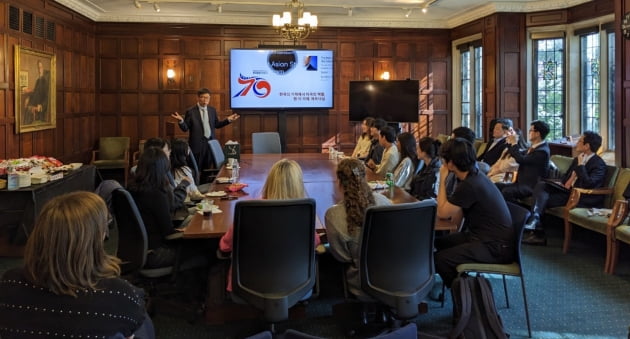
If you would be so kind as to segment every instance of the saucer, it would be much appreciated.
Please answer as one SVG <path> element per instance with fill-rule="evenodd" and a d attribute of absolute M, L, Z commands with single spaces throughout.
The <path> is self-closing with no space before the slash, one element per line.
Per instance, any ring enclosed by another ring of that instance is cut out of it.
<path fill-rule="evenodd" d="M 222 197 L 227 195 L 228 194 L 224 191 L 215 191 L 213 192 L 209 192 L 205 194 L 206 196 L 211 197 Z"/>

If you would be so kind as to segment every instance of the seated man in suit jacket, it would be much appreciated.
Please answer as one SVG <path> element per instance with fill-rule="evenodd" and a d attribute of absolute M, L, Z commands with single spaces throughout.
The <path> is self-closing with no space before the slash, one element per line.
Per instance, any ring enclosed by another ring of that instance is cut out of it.
<path fill-rule="evenodd" d="M 517 143 L 517 135 L 511 132 L 506 141 L 510 144 L 508 151 L 519 164 L 516 183 L 495 183 L 507 201 L 516 201 L 519 199 L 531 196 L 536 185 L 540 180 L 546 178 L 549 166 L 550 150 L 545 138 L 549 132 L 549 127 L 547 123 L 537 120 L 530 124 L 529 134 L 530 148 L 526 151 L 522 151 Z"/>
<path fill-rule="evenodd" d="M 603 186 L 606 173 L 606 165 L 602 158 L 596 154 L 602 142 L 602 137 L 597 133 L 590 131 L 585 131 L 575 146 L 579 154 L 574 158 L 572 163 L 560 182 L 556 184 L 544 181 L 537 184 L 533 192 L 534 202 L 530 219 L 525 227 L 530 231 L 523 237 L 523 243 L 535 245 L 546 245 L 546 239 L 540 217 L 546 207 L 564 206 L 567 202 L 572 187 L 591 189 Z M 604 195 L 582 195 L 578 203 L 579 207 L 602 207 L 604 200 Z"/>
<path fill-rule="evenodd" d="M 506 141 L 506 138 L 512 129 L 512 123 L 511 119 L 497 119 L 497 120 L 492 131 L 492 137 L 493 137 L 491 142 L 482 154 L 477 160 L 486 164 L 491 167 L 501 157 L 503 150 L 509 146 Z"/>

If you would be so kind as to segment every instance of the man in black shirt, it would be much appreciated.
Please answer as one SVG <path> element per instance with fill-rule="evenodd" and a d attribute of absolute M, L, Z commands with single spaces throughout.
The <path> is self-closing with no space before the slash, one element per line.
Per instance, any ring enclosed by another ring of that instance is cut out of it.
<path fill-rule="evenodd" d="M 456 269 L 457 265 L 464 263 L 508 263 L 513 261 L 515 232 L 512 227 L 511 217 L 506 203 L 496 186 L 475 167 L 476 158 L 474 149 L 471 143 L 461 138 L 456 138 L 448 141 L 442 146 L 440 153 L 443 160 L 440 170 L 440 182 L 437 200 L 437 218 L 459 220 L 463 217 L 465 221 L 465 232 L 450 234 L 444 237 L 436 239 L 435 244 L 437 251 L 435 255 L 435 265 L 446 286 L 450 286 L 457 274 Z M 447 197 L 445 181 L 449 172 L 453 172 L 460 181 L 452 195 Z"/>

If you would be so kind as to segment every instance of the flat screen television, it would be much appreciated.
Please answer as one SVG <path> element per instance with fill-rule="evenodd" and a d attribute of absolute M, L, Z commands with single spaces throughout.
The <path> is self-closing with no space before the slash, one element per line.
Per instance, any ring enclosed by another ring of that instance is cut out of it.
<path fill-rule="evenodd" d="M 233 110 L 275 110 L 298 109 L 329 109 L 333 107 L 333 54 L 332 50 L 282 49 L 231 49 L 230 54 L 230 105 Z"/>
<path fill-rule="evenodd" d="M 349 88 L 349 121 L 361 121 L 367 117 L 381 118 L 389 122 L 418 122 L 419 102 L 419 81 L 415 80 L 377 80 L 373 81 L 351 81 Z"/>

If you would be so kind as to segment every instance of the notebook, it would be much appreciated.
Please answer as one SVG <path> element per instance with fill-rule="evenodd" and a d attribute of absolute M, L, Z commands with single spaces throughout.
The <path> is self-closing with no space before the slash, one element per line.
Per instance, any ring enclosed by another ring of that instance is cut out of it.
<path fill-rule="evenodd" d="M 544 179 L 545 182 L 555 188 L 561 191 L 568 192 L 570 192 L 570 189 L 567 189 L 561 181 L 562 180 L 556 179 Z"/>

